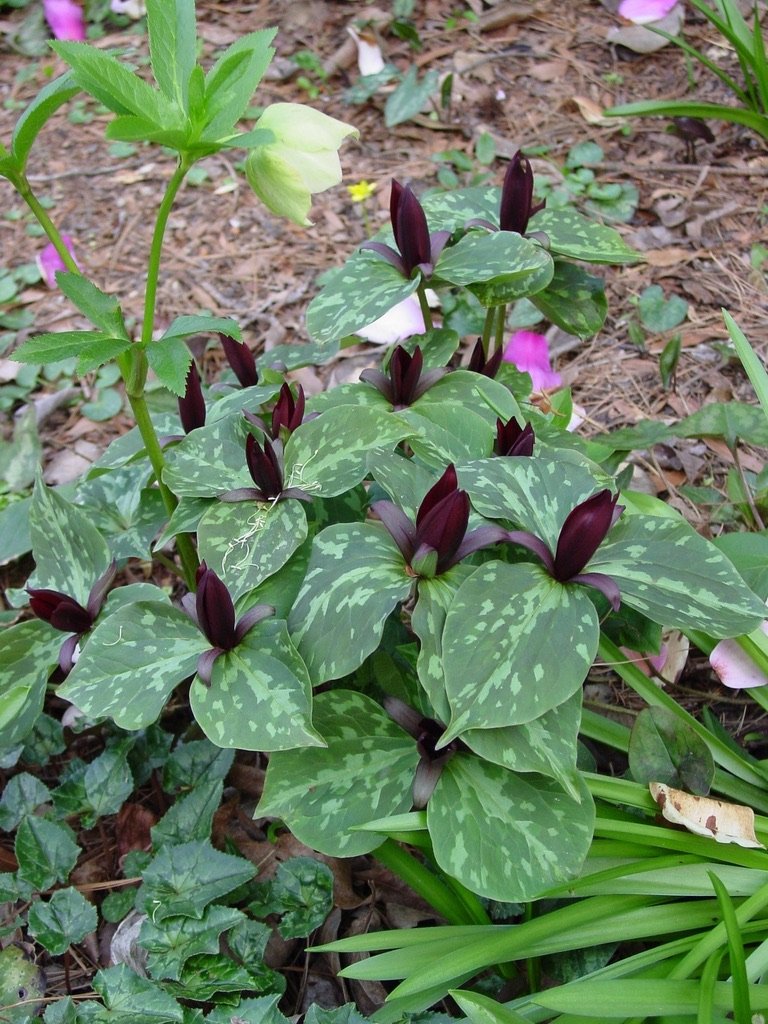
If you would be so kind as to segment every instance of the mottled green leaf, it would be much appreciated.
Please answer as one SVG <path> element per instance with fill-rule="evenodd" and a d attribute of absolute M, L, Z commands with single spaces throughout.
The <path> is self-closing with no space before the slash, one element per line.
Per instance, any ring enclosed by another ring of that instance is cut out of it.
<path fill-rule="evenodd" d="M 528 233 L 543 232 L 547 235 L 549 252 L 555 255 L 597 264 L 623 264 L 643 261 L 643 256 L 625 243 L 619 233 L 613 228 L 590 221 L 571 208 L 545 209 L 534 215 L 528 226 Z"/>
<path fill-rule="evenodd" d="M 181 998 L 198 1002 L 209 1002 L 218 994 L 233 993 L 233 999 L 243 991 L 256 992 L 284 991 L 285 982 L 281 975 L 261 963 L 250 964 L 245 966 L 236 963 L 228 956 L 222 953 L 209 954 L 199 954 L 185 962 L 179 982 L 167 982 L 167 987 Z M 230 1005 L 229 1010 L 230 1017 L 237 1016 Z"/>
<path fill-rule="evenodd" d="M 252 750 L 272 751 L 319 745 L 323 742 L 311 725 L 311 688 L 306 669 L 288 636 L 285 623 L 273 620 L 265 620 L 252 628 L 236 648 L 218 657 L 214 663 L 210 685 L 205 685 L 196 677 L 190 690 L 190 704 L 196 719 L 210 740 L 220 746 Z"/>
<path fill-rule="evenodd" d="M 245 445 L 248 432 L 247 423 L 242 416 L 222 418 L 193 431 L 167 453 L 165 469 L 163 475 L 164 481 L 178 497 L 215 497 L 224 492 L 241 487 L 253 487 L 253 482 L 247 468 L 245 453 Z"/>
<path fill-rule="evenodd" d="M 66 825 L 30 815 L 22 821 L 17 831 L 15 842 L 15 853 L 19 866 L 19 876 L 34 885 L 40 891 L 47 890 L 58 882 L 62 883 L 66 882 L 80 852 L 80 848 L 74 840 L 72 831 Z"/>
<path fill-rule="evenodd" d="M 418 756 L 415 743 L 369 697 L 349 691 L 336 690 L 318 694 L 315 703 L 314 723 L 329 746 L 322 749 L 302 749 L 275 753 L 270 757 L 263 797 L 256 811 L 257 816 L 277 816 L 284 820 L 296 837 L 307 845 L 327 855 L 349 857 L 368 852 L 380 844 L 384 837 L 377 834 L 350 831 L 354 826 L 407 810 L 412 802 L 411 787 Z"/>
<path fill-rule="evenodd" d="M 266 918 L 271 914 L 283 915 L 278 927 L 281 935 L 285 939 L 309 936 L 312 931 L 320 926 L 333 908 L 333 874 L 327 865 L 313 857 L 293 857 L 279 865 L 274 879 L 254 887 L 255 897 L 248 907 L 250 913 L 257 917 Z"/>
<path fill-rule="evenodd" d="M 585 783 L 579 781 L 580 801 L 568 796 L 556 782 L 533 775 L 521 776 L 473 756 L 458 753 L 445 766 L 427 808 L 427 819 L 436 859 L 441 868 L 472 891 L 491 899 L 506 901 L 529 901 L 548 887 L 576 876 L 589 849 L 594 823 L 594 805 Z"/>
<path fill-rule="evenodd" d="M 42 710 L 48 677 L 56 664 L 60 647 L 66 634 L 52 628 L 48 623 L 34 619 L 0 630 L 0 750 L 12 748 L 24 739 L 32 729 Z"/>
<path fill-rule="evenodd" d="M 195 839 L 208 839 L 211 834 L 213 817 L 221 802 L 223 783 L 221 779 L 205 780 L 200 782 L 187 794 L 178 798 L 156 825 L 150 829 L 153 846 L 156 850 L 165 843 L 176 844 Z"/>
<path fill-rule="evenodd" d="M 431 230 L 443 229 L 453 231 L 457 228 L 463 228 L 468 221 L 477 218 L 487 219 L 492 225 L 498 225 L 501 190 L 498 186 L 475 186 L 462 189 L 457 189 L 446 192 L 437 192 L 422 199 L 422 205 L 428 218 Z"/>
<path fill-rule="evenodd" d="M 174 998 L 149 978 L 142 977 L 125 964 L 100 970 L 93 979 L 93 988 L 101 996 L 108 1011 L 105 1019 L 111 1024 L 183 1024 L 183 1010 Z"/>
<path fill-rule="evenodd" d="M 202 919 L 206 905 L 253 879 L 257 869 L 248 860 L 218 851 L 206 840 L 196 840 L 178 845 L 165 845 L 144 871 L 142 885 L 137 895 L 137 906 L 143 907 L 151 919 L 156 923 L 178 916 Z"/>
<path fill-rule="evenodd" d="M 644 327 L 651 331 L 662 332 L 673 329 L 681 324 L 686 318 L 688 314 L 688 302 L 680 296 L 674 294 L 667 300 L 660 285 L 650 285 L 643 290 L 638 301 L 638 310 Z"/>
<path fill-rule="evenodd" d="M 760 407 L 740 402 L 709 403 L 695 413 L 668 428 L 675 435 L 681 437 L 720 437 L 730 446 L 734 446 L 739 440 L 764 447 L 768 445 L 768 422 Z"/>
<path fill-rule="evenodd" d="M 147 727 L 156 720 L 173 688 L 181 681 L 195 672 L 198 656 L 211 645 L 184 613 L 166 603 L 142 601 L 122 608 L 99 624 L 89 638 L 76 665 L 59 691 L 60 695 L 94 718 L 108 716 L 124 729 L 135 730 Z"/>
<path fill-rule="evenodd" d="M 233 600 L 252 590 L 283 567 L 307 536 L 307 523 L 303 503 L 295 498 L 277 502 L 260 502 L 253 500 L 232 503 L 218 502 L 211 506 L 201 520 L 198 529 L 199 556 L 228 584 Z"/>
<path fill-rule="evenodd" d="M 167 759 L 163 772 L 163 787 L 166 792 L 174 793 L 182 789 L 198 786 L 202 782 L 209 782 L 225 779 L 234 761 L 233 751 L 220 748 L 205 739 L 201 739 L 179 744 Z"/>
<path fill-rule="evenodd" d="M 128 745 L 122 743 L 107 749 L 88 765 L 84 777 L 84 788 L 89 803 L 96 817 L 117 813 L 134 790 L 134 779 L 128 763 Z"/>
<path fill-rule="evenodd" d="M 635 721 L 631 732 L 628 753 L 631 777 L 644 785 L 656 781 L 696 795 L 708 795 L 713 781 L 715 768 L 712 754 L 704 739 L 673 712 L 663 707 L 650 707 L 642 710 Z"/>
<path fill-rule="evenodd" d="M 265 404 L 271 401 L 278 393 L 280 389 L 280 384 L 271 384 L 255 385 L 245 388 L 237 388 L 222 395 L 217 391 L 212 392 L 209 396 L 213 401 L 207 412 L 207 423 L 212 423 L 223 418 L 230 418 L 238 421 L 242 421 L 242 412 L 246 411 L 257 414 Z"/>
<path fill-rule="evenodd" d="M 754 533 L 739 532 L 721 535 L 714 539 L 714 543 L 732 562 L 751 589 L 763 600 L 768 599 L 768 531 Z"/>
<path fill-rule="evenodd" d="M 553 277 L 547 287 L 531 296 L 531 301 L 550 321 L 569 333 L 582 338 L 593 337 L 601 328 L 608 312 L 603 280 L 573 264 L 556 260 Z"/>
<path fill-rule="evenodd" d="M 242 999 L 238 1004 L 236 1010 L 236 1017 L 245 1024 L 288 1024 L 287 1019 L 276 1009 L 280 994 L 273 994 L 257 998 Z M 220 1006 L 213 1009 L 206 1017 L 206 1024 L 232 1024 L 232 1007 Z"/>
<path fill-rule="evenodd" d="M 513 564 L 490 562 L 478 568 L 460 587 L 447 615 L 443 633 L 443 658 L 446 692 L 453 713 L 445 738 L 457 736 L 469 729 L 490 729 L 527 723 L 567 700 L 580 688 L 596 653 L 599 636 L 599 623 L 595 607 L 582 587 L 562 585 L 551 578 L 541 566 L 528 563 Z M 552 636 L 557 636 L 557 645 L 550 642 Z"/>
<path fill-rule="evenodd" d="M 420 112 L 427 104 L 431 95 L 438 87 L 439 79 L 438 71 L 431 69 L 424 74 L 423 78 L 419 82 L 416 64 L 410 64 L 403 78 L 393 92 L 388 96 L 385 106 L 385 122 L 387 129 L 408 120 Z"/>
<path fill-rule="evenodd" d="M 378 645 L 386 619 L 398 603 L 408 596 L 413 582 L 406 572 L 404 560 L 389 535 L 379 523 L 341 524 L 327 528 L 315 537 L 306 579 L 289 617 L 289 625 L 293 638 L 315 684 L 343 676 L 357 668 Z"/>
<path fill-rule="evenodd" d="M 501 231 L 489 233 L 485 231 L 468 232 L 456 245 L 444 249 L 435 269 L 435 275 L 440 279 L 459 286 L 467 286 L 484 306 L 493 306 L 507 303 L 539 291 L 551 282 L 554 269 L 552 258 L 545 249 L 515 232 Z"/>
<path fill-rule="evenodd" d="M 31 1024 L 33 1019 L 39 1019 L 38 1014 L 42 1005 L 35 998 L 44 996 L 46 988 L 46 981 L 43 973 L 33 958 L 18 945 L 8 944 L 0 952 L 0 1004 L 5 1024 Z M 13 1005 L 19 1003 L 23 1005 Z"/>
<path fill-rule="evenodd" d="M 80 942 L 90 933 L 96 930 L 98 919 L 96 907 L 91 903 L 75 888 L 70 887 L 56 891 L 47 902 L 37 901 L 31 906 L 28 916 L 29 931 L 42 946 L 52 955 L 62 955 L 71 944 Z"/>
<path fill-rule="evenodd" d="M 24 817 L 33 814 L 36 808 L 50 799 L 50 790 L 43 782 L 27 772 L 22 772 L 9 779 L 4 788 L 0 802 L 0 829 L 9 832 L 14 830 Z"/>
<path fill-rule="evenodd" d="M 204 953 L 218 953 L 221 933 L 239 924 L 244 918 L 242 911 L 217 905 L 206 907 L 201 919 L 177 916 L 164 918 L 158 923 L 150 917 L 143 922 L 138 942 L 140 946 L 149 952 L 148 971 L 153 978 L 178 980 L 184 963 L 192 956 Z"/>

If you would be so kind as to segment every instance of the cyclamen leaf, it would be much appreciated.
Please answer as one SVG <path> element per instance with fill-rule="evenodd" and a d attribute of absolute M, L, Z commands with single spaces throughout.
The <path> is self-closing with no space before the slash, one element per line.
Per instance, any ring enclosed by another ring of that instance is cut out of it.
<path fill-rule="evenodd" d="M 286 983 L 282 977 L 262 963 L 256 963 L 247 967 L 237 964 L 228 955 L 217 954 L 200 954 L 188 960 L 185 964 L 178 983 L 167 982 L 168 987 L 184 999 L 200 1002 L 212 1001 L 216 994 L 268 991 L 283 990 Z"/>
<path fill-rule="evenodd" d="M 164 844 L 174 844 L 197 839 L 208 839 L 211 834 L 213 817 L 221 802 L 223 783 L 221 779 L 202 780 L 192 791 L 178 798 L 157 824 L 150 829 L 153 846 L 157 850 Z"/>
<path fill-rule="evenodd" d="M 183 1024 L 184 1015 L 181 1007 L 171 995 L 150 979 L 142 977 L 125 964 L 99 971 L 93 979 L 93 988 L 101 996 L 108 1011 L 110 1024 Z"/>
<path fill-rule="evenodd" d="M 385 106 L 385 125 L 389 128 L 408 120 L 421 111 L 427 104 L 431 95 L 437 88 L 439 79 L 437 71 L 433 70 L 426 72 L 423 78 L 419 82 L 416 64 L 411 64 L 400 83 L 387 99 Z"/>
<path fill-rule="evenodd" d="M 152 978 L 178 980 L 184 963 L 192 956 L 204 953 L 218 953 L 221 933 L 244 921 L 244 913 L 236 909 L 216 905 L 207 907 L 200 921 L 187 917 L 169 917 L 157 923 L 150 917 L 143 922 L 138 944 L 149 952 L 148 970 Z"/>
<path fill-rule="evenodd" d="M 236 1010 L 237 1019 L 245 1024 L 288 1024 L 287 1019 L 277 1010 L 277 1002 L 281 997 L 279 993 L 256 998 L 242 999 L 238 1004 Z M 206 1024 L 231 1024 L 233 1014 L 231 1008 L 226 1006 L 217 1006 L 206 1015 Z"/>
<path fill-rule="evenodd" d="M 281 914 L 282 919 L 278 927 L 282 938 L 305 937 L 321 925 L 333 907 L 333 875 L 329 867 L 315 857 L 293 857 L 279 865 L 275 879 L 255 887 L 255 900 L 250 903 L 249 910 L 254 916 L 265 918 L 271 914 Z"/>
<path fill-rule="evenodd" d="M 50 791 L 46 785 L 34 776 L 25 771 L 12 777 L 7 783 L 0 798 L 0 829 L 9 832 L 15 829 L 23 818 L 34 813 L 36 808 L 50 799 Z"/>
<path fill-rule="evenodd" d="M 174 0 L 173 3 L 150 3 L 147 7 L 147 27 L 149 36 L 151 65 L 155 79 L 165 96 L 183 110 L 188 111 L 188 97 L 189 81 L 196 58 L 196 29 L 194 0 Z"/>
<path fill-rule="evenodd" d="M 234 760 L 234 753 L 230 750 L 221 749 L 205 739 L 179 744 L 166 761 L 163 773 L 163 789 L 171 794 L 189 787 L 195 787 L 206 781 L 223 780 L 227 775 Z"/>
<path fill-rule="evenodd" d="M 98 918 L 96 907 L 91 903 L 75 888 L 70 887 L 55 892 L 48 902 L 38 901 L 33 904 L 28 913 L 28 924 L 30 932 L 43 947 L 52 955 L 61 955 L 74 943 L 78 943 L 97 928 Z"/>
<path fill-rule="evenodd" d="M 18 172 L 23 173 L 29 153 L 39 132 L 56 111 L 80 90 L 73 80 L 71 72 L 67 72 L 49 83 L 37 94 L 18 119 L 12 135 L 11 153 Z"/>
<path fill-rule="evenodd" d="M 106 750 L 87 766 L 83 780 L 88 803 L 97 817 L 117 813 L 134 790 L 134 780 L 127 759 L 129 747 L 122 743 Z"/>
<path fill-rule="evenodd" d="M 32 816 L 24 819 L 18 829 L 15 841 L 15 853 L 19 866 L 19 876 L 32 884 L 40 891 L 47 890 L 58 882 L 66 882 L 80 852 L 80 848 L 74 840 L 71 829 L 63 824 Z"/>

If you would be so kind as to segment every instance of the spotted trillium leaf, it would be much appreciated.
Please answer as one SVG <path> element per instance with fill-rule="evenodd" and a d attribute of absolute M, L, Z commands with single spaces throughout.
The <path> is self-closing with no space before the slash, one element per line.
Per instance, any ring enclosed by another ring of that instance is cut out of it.
<path fill-rule="evenodd" d="M 622 264 L 642 262 L 644 257 L 627 245 L 615 229 L 589 220 L 570 208 L 552 209 L 545 208 L 532 217 L 528 226 L 528 232 L 543 232 L 547 235 L 549 250 L 553 255 L 598 264 Z"/>
<path fill-rule="evenodd" d="M 62 643 L 63 634 L 42 620 L 34 618 L 3 630 L 3 642 L 0 648 L 0 750 L 10 749 L 22 741 L 32 729 L 43 708 L 47 681 L 58 660 L 58 653 Z"/>
<path fill-rule="evenodd" d="M 302 502 L 294 499 L 274 503 L 249 500 L 233 503 L 217 502 L 209 508 L 198 526 L 198 539 L 200 556 L 227 585 L 234 600 L 252 590 L 283 567 L 307 536 L 307 519 Z"/>
<path fill-rule="evenodd" d="M 288 636 L 286 623 L 272 619 L 262 621 L 250 630 L 236 648 L 219 656 L 213 666 L 210 685 L 205 685 L 196 677 L 190 690 L 190 703 L 196 719 L 210 740 L 222 747 L 270 751 L 322 745 L 323 741 L 311 726 L 311 688 L 306 668 Z"/>
<path fill-rule="evenodd" d="M 569 333 L 584 339 L 591 337 L 600 330 L 607 314 L 607 304 L 603 280 L 589 273 L 582 268 L 564 261 L 556 261 L 553 278 L 546 287 L 530 297 L 531 301 L 550 321 Z"/>
<path fill-rule="evenodd" d="M 355 670 L 378 645 L 387 618 L 399 601 L 406 600 L 414 580 L 406 574 L 405 560 L 381 524 L 364 523 L 359 524 L 341 524 L 327 528 L 315 537 L 306 578 L 289 617 L 288 624 L 294 640 L 315 684 L 343 676 Z"/>
<path fill-rule="evenodd" d="M 483 231 L 470 231 L 457 244 L 444 250 L 435 270 L 436 277 L 458 286 L 467 286 L 485 307 L 504 304 L 539 291 L 547 286 L 552 279 L 554 268 L 553 259 L 545 249 L 515 232 L 501 231 L 490 233 Z"/>
<path fill-rule="evenodd" d="M 411 788 L 418 757 L 415 742 L 370 698 L 352 691 L 332 690 L 318 695 L 315 702 L 314 724 L 327 743 L 327 748 L 294 750 L 274 753 L 270 758 L 262 799 L 256 810 L 256 816 L 279 816 L 299 841 L 326 855 L 348 857 L 366 853 L 380 845 L 384 837 L 375 833 L 349 831 L 355 826 L 408 810 L 412 801 Z"/>
<path fill-rule="evenodd" d="M 241 487 L 252 487 L 253 483 L 246 464 L 245 447 L 248 432 L 246 420 L 241 416 L 232 416 L 215 421 L 193 431 L 167 453 L 164 481 L 178 497 L 215 497 L 224 492 Z"/>
<path fill-rule="evenodd" d="M 458 228 L 463 228 L 466 223 L 475 218 L 482 218 L 494 225 L 498 225 L 501 188 L 492 186 L 475 186 L 452 190 L 448 192 L 438 192 L 423 198 L 422 206 L 433 229 L 444 229 L 453 231 Z"/>
<path fill-rule="evenodd" d="M 490 729 L 527 723 L 564 702 L 580 688 L 597 651 L 600 623 L 593 603 L 583 588 L 555 582 L 539 564 L 490 562 L 480 567 L 462 584 L 447 615 L 443 636 L 443 658 L 446 691 L 453 715 L 441 744 L 469 729 Z"/>
<path fill-rule="evenodd" d="M 243 410 L 255 412 L 263 405 L 275 398 L 281 388 L 279 384 L 265 384 L 239 388 L 220 397 L 215 392 L 210 396 L 214 399 L 213 404 L 207 409 L 207 422 L 212 423 L 217 420 L 224 419 L 241 420 Z"/>
<path fill-rule="evenodd" d="M 145 728 L 156 720 L 173 688 L 185 678 L 194 674 L 198 656 L 211 646 L 185 613 L 167 603 L 142 601 L 122 608 L 99 624 L 88 639 L 77 663 L 58 693 L 92 718 L 110 716 L 122 729 L 133 730 Z"/>
<path fill-rule="evenodd" d="M 549 887 L 577 875 L 589 848 L 594 824 L 594 805 L 586 784 L 579 779 L 579 800 L 567 795 L 556 782 L 534 775 L 521 776 L 471 755 L 458 753 L 445 766 L 427 808 L 427 822 L 437 862 L 441 868 L 471 890 L 487 898 L 506 901 L 529 901 Z"/>

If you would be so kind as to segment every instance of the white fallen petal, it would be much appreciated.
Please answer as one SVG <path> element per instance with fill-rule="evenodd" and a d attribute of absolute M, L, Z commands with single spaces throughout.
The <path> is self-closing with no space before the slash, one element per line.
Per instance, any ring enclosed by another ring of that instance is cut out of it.
<path fill-rule="evenodd" d="M 418 298 L 414 294 L 394 306 L 382 316 L 366 327 L 360 329 L 354 332 L 368 342 L 385 345 L 398 343 L 414 335 L 425 333 L 425 325 Z"/>
<path fill-rule="evenodd" d="M 649 53 L 657 51 L 668 44 L 668 40 L 652 30 L 650 26 L 632 24 L 619 27 L 614 27 L 609 30 L 606 37 L 608 42 L 622 45 L 635 52 L 642 53 Z M 675 37 L 680 33 L 684 20 L 684 10 L 682 4 L 677 4 L 666 17 L 651 24 L 659 29 Z"/>
<path fill-rule="evenodd" d="M 735 640 L 727 639 L 719 642 L 713 649 L 709 658 L 713 670 L 723 684 L 735 689 L 752 688 L 768 684 L 768 678 L 758 667 L 743 648 Z M 768 635 L 768 619 L 759 628 L 763 634 Z"/>
<path fill-rule="evenodd" d="M 381 50 L 375 39 L 361 35 L 352 27 L 348 26 L 347 30 L 356 44 L 358 53 L 358 68 L 361 76 L 377 74 L 385 68 L 385 62 Z"/>

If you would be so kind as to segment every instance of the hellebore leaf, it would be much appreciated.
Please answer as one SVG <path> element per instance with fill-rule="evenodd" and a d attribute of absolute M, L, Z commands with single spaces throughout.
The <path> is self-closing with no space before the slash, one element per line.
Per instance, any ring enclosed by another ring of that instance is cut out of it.
<path fill-rule="evenodd" d="M 56 111 L 80 90 L 75 83 L 71 72 L 67 72 L 49 83 L 41 89 L 19 117 L 13 132 L 10 152 L 17 172 L 23 174 L 29 153 L 39 132 Z"/>
<path fill-rule="evenodd" d="M 206 75 L 205 86 L 206 139 L 218 139 L 230 133 L 245 112 L 261 79 L 275 52 L 270 45 L 276 33 L 276 29 L 266 29 L 244 35 L 226 49 Z"/>
<path fill-rule="evenodd" d="M 552 257 L 539 245 L 514 232 L 504 231 L 489 233 L 485 231 L 470 231 L 457 244 L 445 250 L 438 262 L 435 273 L 438 278 L 460 286 L 467 286 L 485 306 L 504 304 L 526 295 L 530 295 L 546 287 L 552 279 L 554 268 Z"/>
<path fill-rule="evenodd" d="M 156 720 L 173 688 L 186 677 L 194 674 L 199 655 L 211 646 L 184 612 L 172 607 L 168 603 L 142 601 L 122 608 L 104 620 L 91 634 L 74 668 L 58 693 L 92 718 L 109 716 L 122 728 L 133 730 L 145 728 Z"/>
<path fill-rule="evenodd" d="M 583 339 L 591 337 L 600 330 L 607 314 L 607 304 L 603 280 L 570 263 L 556 260 L 554 267 L 554 275 L 547 287 L 531 295 L 531 302 L 552 322 L 567 332 Z"/>
<path fill-rule="evenodd" d="M 534 775 L 521 776 L 472 755 L 458 752 L 445 766 L 427 807 L 427 822 L 437 862 L 441 868 L 472 891 L 491 899 L 509 901 L 528 901 L 556 883 L 568 880 L 578 873 L 591 844 L 595 814 L 594 804 L 586 784 L 578 778 L 578 798 L 566 794 L 555 781 Z"/>
<path fill-rule="evenodd" d="M 343 690 L 332 690 L 318 695 L 315 701 L 314 724 L 327 743 L 327 748 L 299 749 L 274 753 L 270 758 L 262 799 L 255 812 L 257 817 L 279 816 L 301 842 L 327 855 L 349 857 L 368 852 L 380 845 L 384 837 L 376 833 L 349 831 L 355 826 L 409 809 L 412 801 L 411 788 L 418 757 L 416 744 L 374 701 L 362 694 Z"/>
<path fill-rule="evenodd" d="M 56 281 L 60 289 L 95 327 L 106 335 L 116 338 L 128 339 L 122 312 L 116 297 L 105 293 L 83 275 L 69 272 L 58 274 Z"/>
<path fill-rule="evenodd" d="M 529 232 L 544 232 L 548 239 L 548 247 L 553 256 L 560 256 L 596 264 L 624 264 L 644 261 L 644 256 L 627 245 L 615 229 L 591 221 L 569 208 L 545 209 L 534 215 L 529 223 Z"/>
<path fill-rule="evenodd" d="M 306 578 L 289 617 L 289 628 L 314 684 L 341 677 L 358 668 L 379 643 L 386 619 L 398 603 L 408 597 L 414 580 L 407 575 L 404 560 L 383 526 L 372 523 L 329 526 L 316 536 Z M 344 643 L 340 645 L 338 637 L 343 635 Z"/>
<path fill-rule="evenodd" d="M 198 539 L 200 555 L 227 585 L 234 600 L 250 591 L 282 568 L 307 535 L 307 521 L 302 501 L 287 500 L 274 503 L 249 501 L 233 503 L 217 502 L 209 508 L 198 525 Z"/>
<path fill-rule="evenodd" d="M 182 338 L 171 336 L 150 342 L 146 349 L 147 361 L 161 384 L 177 396 L 184 396 L 186 390 L 187 376 L 192 359 L 192 355 L 188 347 Z"/>
<path fill-rule="evenodd" d="M 223 747 L 270 751 L 323 745 L 323 740 L 311 726 L 311 688 L 306 668 L 287 634 L 286 623 L 274 620 L 265 620 L 250 630 L 236 648 L 219 656 L 214 663 L 209 687 L 196 678 L 190 690 L 190 703 L 196 719 L 211 741 Z"/>
<path fill-rule="evenodd" d="M 172 4 L 155 2 L 147 5 L 147 25 L 150 47 L 150 59 L 154 77 L 163 94 L 183 111 L 189 113 L 189 81 L 196 58 L 195 0 L 175 0 Z"/>
<path fill-rule="evenodd" d="M 91 350 L 99 351 L 97 346 L 108 346 L 109 358 L 126 349 L 130 343 L 124 338 L 113 338 L 97 331 L 67 331 L 38 334 L 24 342 L 14 353 L 14 360 L 25 363 L 47 363 L 77 357 L 84 357 L 85 365 L 93 365 L 92 360 L 94 354 Z"/>
<path fill-rule="evenodd" d="M 198 333 L 219 333 L 242 343 L 242 332 L 236 321 L 230 318 L 204 315 L 183 315 L 175 318 L 163 334 L 160 341 L 171 338 L 185 338 Z"/>
<path fill-rule="evenodd" d="M 597 651 L 600 623 L 593 603 L 583 588 L 558 584 L 538 564 L 490 562 L 478 568 L 460 587 L 446 618 L 443 634 L 443 661 L 446 691 L 453 715 L 440 745 L 470 729 L 490 729 L 527 723 L 567 700 L 580 688 Z M 557 644 L 551 644 L 547 638 L 557 636 Z"/>

